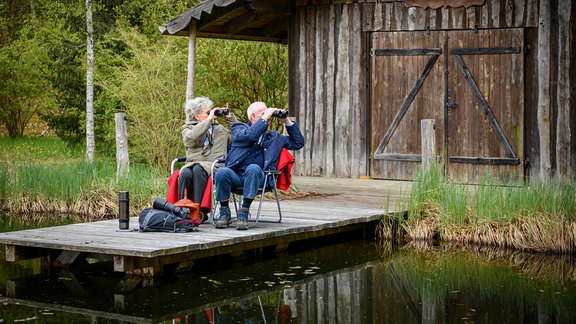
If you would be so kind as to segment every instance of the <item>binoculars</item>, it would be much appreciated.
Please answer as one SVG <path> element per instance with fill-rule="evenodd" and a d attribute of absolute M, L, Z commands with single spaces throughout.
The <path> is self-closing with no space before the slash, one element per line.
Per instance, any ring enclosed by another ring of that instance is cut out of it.
<path fill-rule="evenodd" d="M 190 210 L 187 208 L 181 208 L 174 205 L 159 197 L 158 197 L 154 200 L 153 204 L 153 208 L 169 212 L 183 219 L 189 219 L 190 217 Z"/>
<path fill-rule="evenodd" d="M 284 110 L 276 110 L 272 115 L 273 117 L 284 118 L 288 116 L 288 112 Z"/>
<path fill-rule="evenodd" d="M 227 109 L 219 109 L 221 110 L 216 110 L 214 113 L 215 116 L 220 117 L 225 116 L 229 114 L 229 110 Z"/>

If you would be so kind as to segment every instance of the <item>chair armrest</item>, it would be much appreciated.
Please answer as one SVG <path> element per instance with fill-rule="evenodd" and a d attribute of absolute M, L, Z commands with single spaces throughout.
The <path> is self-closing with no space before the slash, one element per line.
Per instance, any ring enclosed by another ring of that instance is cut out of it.
<path fill-rule="evenodd" d="M 184 162 L 186 161 L 186 157 L 184 156 L 182 157 L 178 157 L 174 159 L 171 163 L 171 173 L 173 173 L 175 168 L 175 164 L 180 162 Z"/>
<path fill-rule="evenodd" d="M 217 164 L 224 164 L 226 160 L 224 159 L 226 158 L 219 158 L 214 161 L 211 166 L 211 174 L 212 178 L 215 172 L 215 168 Z M 214 178 L 211 180 L 214 181 Z"/>
<path fill-rule="evenodd" d="M 275 170 L 267 170 L 263 172 L 266 174 L 264 175 L 280 175 L 281 173 L 281 171 Z"/>

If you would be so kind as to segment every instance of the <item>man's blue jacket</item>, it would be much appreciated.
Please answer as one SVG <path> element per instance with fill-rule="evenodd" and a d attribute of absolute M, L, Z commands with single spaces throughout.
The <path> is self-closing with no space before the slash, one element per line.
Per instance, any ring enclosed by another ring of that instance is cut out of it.
<path fill-rule="evenodd" d="M 289 136 L 283 135 L 274 130 L 268 130 L 268 122 L 262 119 L 251 125 L 239 122 L 232 125 L 231 130 L 232 145 L 228 151 L 226 162 L 226 166 L 229 167 L 239 174 L 243 174 L 246 167 L 250 164 L 258 164 L 264 170 L 276 170 L 280 153 L 283 147 L 289 150 L 298 150 L 304 146 L 304 137 L 295 122 L 289 126 L 285 126 Z"/>

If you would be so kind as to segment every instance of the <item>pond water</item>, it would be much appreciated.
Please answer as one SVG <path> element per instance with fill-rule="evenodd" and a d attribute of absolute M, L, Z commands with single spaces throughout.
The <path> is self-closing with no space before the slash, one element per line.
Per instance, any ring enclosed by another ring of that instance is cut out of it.
<path fill-rule="evenodd" d="M 0 260 L 0 323 L 30 322 L 37 323 L 314 323 L 576 323 L 576 269 L 574 256 L 548 256 L 466 247 L 417 245 L 395 246 L 389 243 L 381 244 L 355 237 L 348 238 L 332 237 L 328 240 L 311 241 L 294 246 L 287 252 L 272 256 L 259 254 L 238 262 L 221 256 L 195 262 L 191 272 L 154 279 L 124 278 L 110 271 L 111 265 L 104 262 L 87 264 L 73 271 L 41 273 L 39 261 L 11 263 Z"/>

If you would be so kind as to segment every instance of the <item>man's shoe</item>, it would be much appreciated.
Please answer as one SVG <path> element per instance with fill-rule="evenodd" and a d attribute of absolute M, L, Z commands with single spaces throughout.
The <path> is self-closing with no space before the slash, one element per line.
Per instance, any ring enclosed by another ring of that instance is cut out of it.
<path fill-rule="evenodd" d="M 250 216 L 249 210 L 245 208 L 241 208 L 239 212 L 238 213 L 236 227 L 237 230 L 246 230 L 249 228 L 248 223 L 248 219 Z"/>
<path fill-rule="evenodd" d="M 227 207 L 220 207 L 220 212 L 215 224 L 216 229 L 217 228 L 227 228 L 230 222 L 231 218 L 230 213 L 230 209 Z"/>

